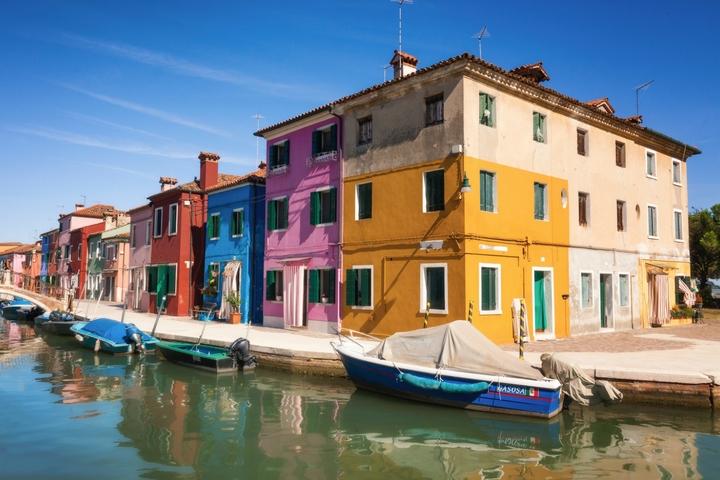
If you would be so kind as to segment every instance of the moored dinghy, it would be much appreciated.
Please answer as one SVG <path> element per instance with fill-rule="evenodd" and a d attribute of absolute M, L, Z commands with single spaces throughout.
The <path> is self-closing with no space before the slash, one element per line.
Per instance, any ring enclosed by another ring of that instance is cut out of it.
<path fill-rule="evenodd" d="M 441 326 L 393 334 L 367 353 L 358 342 L 340 340 L 340 344 L 332 343 L 350 378 L 357 387 L 408 399 L 468 409 L 549 418 L 560 412 L 563 406 L 561 384 L 556 380 L 548 379 L 530 365 L 500 349 L 466 321 L 457 321 Z"/>
<path fill-rule="evenodd" d="M 120 354 L 150 351 L 155 351 L 157 344 L 157 339 L 140 331 L 134 324 L 126 324 L 115 320 L 104 318 L 100 318 L 87 322 L 79 322 L 71 327 L 71 330 L 84 347 L 98 351 L 102 350 L 109 353 Z"/>
<path fill-rule="evenodd" d="M 10 320 L 16 320 L 20 317 L 20 312 L 30 311 L 35 305 L 31 302 L 22 298 L 17 297 L 10 301 L 5 304 L 2 308 L 2 314 L 3 318 Z"/>
<path fill-rule="evenodd" d="M 176 342 L 160 341 L 157 347 L 164 357 L 171 362 L 217 373 L 232 373 L 232 372 L 253 370 L 257 364 L 254 356 L 250 354 L 250 345 L 248 340 L 241 337 L 236 340 L 228 347 L 222 347 L 203 344 L 195 344 L 187 342 Z"/>
<path fill-rule="evenodd" d="M 74 333 L 71 328 L 81 322 L 87 322 L 88 320 L 84 317 L 68 312 L 58 311 L 54 311 L 50 313 L 45 321 L 38 322 L 36 318 L 36 326 L 38 326 L 45 332 L 58 335 L 72 336 Z"/>

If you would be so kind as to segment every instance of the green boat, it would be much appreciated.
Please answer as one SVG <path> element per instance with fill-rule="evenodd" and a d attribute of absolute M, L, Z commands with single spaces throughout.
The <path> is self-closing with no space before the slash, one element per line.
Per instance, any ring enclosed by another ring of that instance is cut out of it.
<path fill-rule="evenodd" d="M 228 347 L 221 347 L 204 344 L 195 344 L 187 342 L 171 341 L 158 341 L 157 348 L 167 360 L 180 365 L 192 367 L 220 374 L 251 370 L 256 367 L 256 358 L 249 353 L 250 345 L 246 339 L 238 338 Z"/>

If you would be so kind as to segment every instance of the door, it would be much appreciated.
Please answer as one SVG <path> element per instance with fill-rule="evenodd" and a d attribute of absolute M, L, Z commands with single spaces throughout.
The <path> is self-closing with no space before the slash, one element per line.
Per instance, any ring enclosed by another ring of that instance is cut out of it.
<path fill-rule="evenodd" d="M 163 305 L 163 298 L 167 296 L 168 280 L 168 265 L 157 265 L 157 276 L 156 299 L 156 306 L 159 310 L 167 307 L 167 300 Z"/>
<path fill-rule="evenodd" d="M 301 265 L 286 265 L 283 269 L 283 309 L 284 323 L 286 327 L 303 327 L 305 318 L 305 285 L 306 267 Z"/>
<path fill-rule="evenodd" d="M 540 333 L 544 333 L 548 326 L 548 314 L 546 301 L 545 278 L 547 272 L 541 271 L 534 271 L 534 322 L 535 332 Z"/>
<path fill-rule="evenodd" d="M 608 328 L 611 326 L 612 318 L 612 274 L 604 274 L 600 273 L 600 286 L 599 284 L 600 291 L 600 318 L 601 328 Z"/>

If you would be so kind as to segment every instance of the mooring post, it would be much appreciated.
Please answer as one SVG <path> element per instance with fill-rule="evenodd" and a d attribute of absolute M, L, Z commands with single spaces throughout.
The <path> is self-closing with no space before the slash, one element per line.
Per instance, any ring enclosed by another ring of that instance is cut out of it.
<path fill-rule="evenodd" d="M 163 297 L 159 306 L 158 307 L 156 318 L 153 327 L 151 334 L 153 337 L 155 336 L 156 328 L 165 305 L 167 296 L 163 296 Z"/>
<path fill-rule="evenodd" d="M 430 302 L 427 302 L 426 305 L 426 309 L 424 317 L 424 321 L 423 328 L 427 328 L 428 326 L 429 314 L 430 306 Z"/>

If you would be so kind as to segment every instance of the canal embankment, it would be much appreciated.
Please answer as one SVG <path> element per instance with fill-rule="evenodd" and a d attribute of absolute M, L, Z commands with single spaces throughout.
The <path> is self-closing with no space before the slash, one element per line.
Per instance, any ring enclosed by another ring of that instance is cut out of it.
<path fill-rule="evenodd" d="M 709 321 L 703 324 L 665 328 L 603 333 L 579 336 L 568 339 L 532 343 L 526 346 L 525 359 L 538 367 L 541 353 L 557 353 L 564 359 L 577 365 L 594 378 L 611 381 L 624 394 L 624 403 L 711 409 L 720 409 L 720 321 Z M 206 326 L 202 342 L 225 347 L 240 336 L 250 339 L 252 352 L 264 366 L 303 374 L 327 376 L 345 376 L 345 371 L 329 343 L 338 337 L 302 330 L 282 329 L 211 322 Z M 160 339 L 196 342 L 203 328 L 203 322 L 184 317 L 161 316 L 154 333 Z M 76 307 L 81 315 L 100 316 L 119 319 L 123 310 L 118 305 L 80 301 Z M 127 310 L 125 320 L 148 332 L 152 331 L 155 321 L 155 315 Z M 510 352 L 517 352 L 517 345 L 503 347 Z"/>

